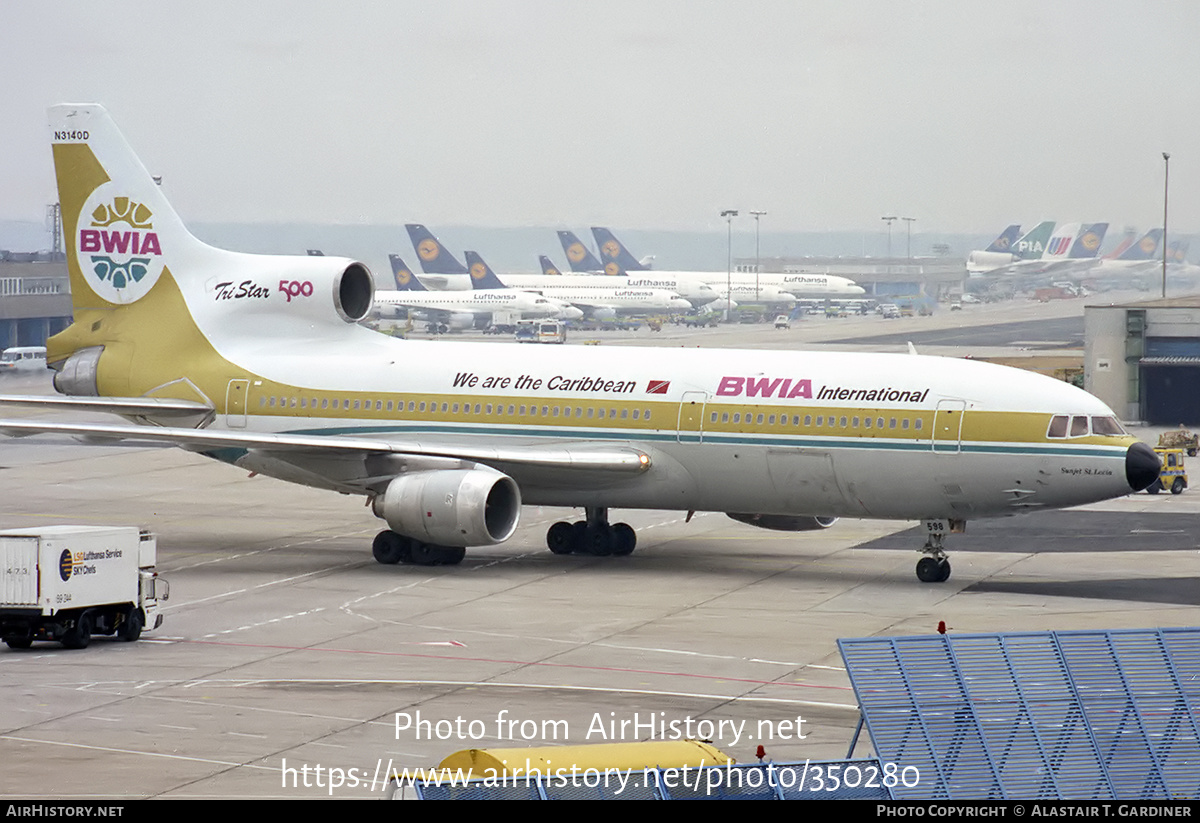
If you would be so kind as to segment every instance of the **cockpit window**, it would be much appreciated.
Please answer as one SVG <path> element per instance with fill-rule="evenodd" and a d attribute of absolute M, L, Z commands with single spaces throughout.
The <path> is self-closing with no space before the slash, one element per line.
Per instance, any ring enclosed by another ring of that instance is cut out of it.
<path fill-rule="evenodd" d="M 1089 432 L 1089 425 L 1088 418 L 1083 416 L 1074 416 L 1071 421 L 1070 437 L 1086 436 Z"/>
<path fill-rule="evenodd" d="M 1091 423 L 1092 433 L 1099 435 L 1123 435 L 1127 433 L 1115 418 L 1111 417 L 1091 417 Z"/>
<path fill-rule="evenodd" d="M 1065 438 L 1067 434 L 1068 417 L 1064 415 L 1057 415 L 1052 418 L 1047 434 L 1048 438 Z"/>

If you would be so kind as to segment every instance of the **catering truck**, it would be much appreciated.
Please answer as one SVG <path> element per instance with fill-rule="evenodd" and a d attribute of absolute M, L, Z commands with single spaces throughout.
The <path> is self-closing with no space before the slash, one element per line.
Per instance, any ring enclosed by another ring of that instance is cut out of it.
<path fill-rule="evenodd" d="M 84 649 L 94 634 L 114 635 L 124 641 L 137 641 L 143 630 L 156 628 L 163 622 L 158 603 L 169 596 L 169 585 L 156 575 L 156 537 L 135 527 L 110 527 L 65 525 L 0 531 L 0 636 L 11 649 L 28 649 L 34 640 L 60 641 L 65 648 Z"/>

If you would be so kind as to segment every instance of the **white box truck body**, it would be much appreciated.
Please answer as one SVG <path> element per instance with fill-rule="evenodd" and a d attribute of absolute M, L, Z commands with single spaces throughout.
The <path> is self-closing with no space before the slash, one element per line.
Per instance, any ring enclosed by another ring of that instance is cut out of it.
<path fill-rule="evenodd" d="M 86 648 L 93 634 L 114 634 L 126 641 L 137 640 L 143 629 L 159 627 L 162 620 L 158 601 L 167 599 L 169 588 L 156 574 L 156 537 L 133 527 L 63 526 L 28 529 L 0 530 L 0 636 L 10 648 L 28 648 L 34 640 L 60 641 L 68 648 Z"/>

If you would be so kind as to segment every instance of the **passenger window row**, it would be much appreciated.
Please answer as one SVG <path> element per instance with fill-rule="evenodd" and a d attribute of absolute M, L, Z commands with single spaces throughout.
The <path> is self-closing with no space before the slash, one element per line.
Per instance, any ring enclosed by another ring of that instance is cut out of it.
<path fill-rule="evenodd" d="M 288 396 L 259 396 L 259 407 L 266 409 L 308 409 L 386 412 L 416 414 L 460 414 L 464 416 L 502 416 L 585 419 L 592 420 L 626 420 L 651 421 L 651 408 L 640 409 L 526 404 L 508 404 L 411 401 L 397 403 L 393 400 L 334 398 L 331 405 L 329 398 L 315 398 Z"/>

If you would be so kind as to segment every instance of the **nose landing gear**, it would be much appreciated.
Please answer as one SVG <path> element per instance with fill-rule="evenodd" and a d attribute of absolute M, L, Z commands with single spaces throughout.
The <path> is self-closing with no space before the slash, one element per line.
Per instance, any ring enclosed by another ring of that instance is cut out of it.
<path fill-rule="evenodd" d="M 951 567 L 943 545 L 947 533 L 965 531 L 965 520 L 926 520 L 922 522 L 927 532 L 927 540 L 921 551 L 924 555 L 916 565 L 916 575 L 920 581 L 928 583 L 940 583 L 950 579 Z"/>

